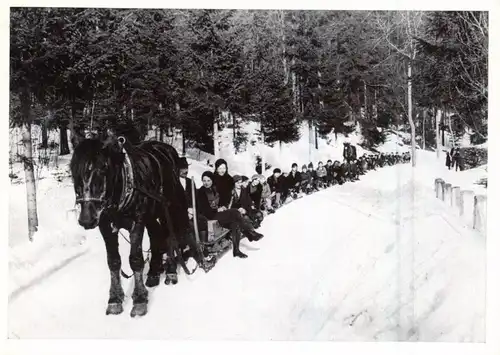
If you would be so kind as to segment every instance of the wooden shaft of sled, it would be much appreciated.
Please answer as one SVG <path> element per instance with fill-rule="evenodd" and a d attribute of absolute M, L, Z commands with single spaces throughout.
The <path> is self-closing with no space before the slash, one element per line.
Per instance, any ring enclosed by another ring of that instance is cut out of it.
<path fill-rule="evenodd" d="M 197 244 L 200 245 L 200 241 L 199 234 L 197 216 L 196 209 L 196 205 L 195 190 L 194 177 L 191 177 L 191 194 L 193 210 L 193 221 L 194 225 L 195 237 Z"/>

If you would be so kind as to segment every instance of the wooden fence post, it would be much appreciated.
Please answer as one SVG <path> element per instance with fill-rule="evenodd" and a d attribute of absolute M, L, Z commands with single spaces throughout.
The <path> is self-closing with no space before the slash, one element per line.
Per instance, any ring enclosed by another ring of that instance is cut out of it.
<path fill-rule="evenodd" d="M 436 198 L 439 198 L 440 197 L 439 190 L 441 186 L 441 182 L 445 182 L 440 178 L 436 178 L 435 181 L 435 188 Z"/>
<path fill-rule="evenodd" d="M 473 228 L 485 234 L 486 230 L 487 214 L 486 210 L 487 206 L 487 195 L 476 195 L 474 198 L 473 221 Z"/>
<path fill-rule="evenodd" d="M 474 192 L 470 190 L 463 190 L 465 191 L 461 191 L 461 203 L 459 211 L 460 211 L 460 216 L 466 221 L 467 225 L 471 226 L 472 228 L 473 224 L 474 202 Z"/>
<path fill-rule="evenodd" d="M 459 186 L 456 186 L 452 187 L 452 205 L 457 211 L 459 210 L 461 195 L 460 188 Z"/>
<path fill-rule="evenodd" d="M 442 200 L 444 200 L 444 193 L 445 185 L 445 181 L 441 179 L 438 183 L 437 197 Z"/>
<path fill-rule="evenodd" d="M 452 204 L 451 199 L 452 201 L 452 185 L 449 183 L 445 183 L 444 188 L 444 199 L 445 203 L 451 206 Z"/>

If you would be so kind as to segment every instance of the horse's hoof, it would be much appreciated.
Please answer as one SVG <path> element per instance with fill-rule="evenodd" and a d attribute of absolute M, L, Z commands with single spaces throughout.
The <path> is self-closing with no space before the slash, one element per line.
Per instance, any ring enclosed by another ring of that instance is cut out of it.
<path fill-rule="evenodd" d="M 160 276 L 158 275 L 150 276 L 152 275 L 148 276 L 145 285 L 148 287 L 154 287 L 159 285 L 160 281 Z"/>
<path fill-rule="evenodd" d="M 117 315 L 122 313 L 123 311 L 123 307 L 121 303 L 109 303 L 106 311 L 106 315 Z"/>
<path fill-rule="evenodd" d="M 167 285 L 169 285 L 171 283 L 174 285 L 178 283 L 178 278 L 177 274 L 171 273 L 173 274 L 166 274 L 165 283 Z"/>
<path fill-rule="evenodd" d="M 147 303 L 136 303 L 138 304 L 134 304 L 130 314 L 131 317 L 142 316 L 146 315 L 147 311 Z"/>

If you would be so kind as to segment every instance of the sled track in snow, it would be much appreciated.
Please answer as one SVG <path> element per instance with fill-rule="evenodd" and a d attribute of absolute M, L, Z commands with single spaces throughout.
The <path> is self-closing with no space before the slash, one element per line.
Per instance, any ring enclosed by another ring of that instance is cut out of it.
<path fill-rule="evenodd" d="M 50 268 L 26 284 L 21 286 L 12 292 L 9 296 L 9 302 L 13 302 L 16 298 L 27 290 L 39 284 L 71 263 L 87 253 L 88 249 L 67 258 L 57 265 Z"/>

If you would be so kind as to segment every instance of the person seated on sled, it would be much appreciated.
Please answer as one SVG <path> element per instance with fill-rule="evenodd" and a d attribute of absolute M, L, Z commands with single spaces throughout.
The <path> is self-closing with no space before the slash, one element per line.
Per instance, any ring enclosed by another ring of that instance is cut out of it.
<path fill-rule="evenodd" d="M 230 207 L 232 209 L 237 209 L 241 214 L 245 222 L 250 225 L 254 228 L 259 228 L 261 223 L 263 219 L 263 215 L 261 211 L 257 209 L 254 205 L 249 191 L 249 187 L 245 188 L 243 185 L 242 177 L 234 174 L 233 179 L 235 183 L 235 186 L 232 192 Z"/>
<path fill-rule="evenodd" d="M 258 174 L 254 174 L 252 177 L 251 182 L 248 187 L 248 190 L 253 203 L 253 205 L 256 209 L 260 210 L 260 207 L 262 203 L 262 196 L 263 188 L 261 182 L 261 176 Z"/>
<path fill-rule="evenodd" d="M 311 175 L 308 170 L 306 165 L 304 164 L 302 167 L 300 175 L 301 180 L 300 185 L 300 191 L 304 193 L 309 194 L 312 190 L 312 186 L 311 182 L 312 178 Z"/>
<path fill-rule="evenodd" d="M 289 183 L 288 179 L 289 175 L 289 172 L 287 171 L 283 171 L 280 177 L 283 181 L 283 190 L 280 197 L 280 204 L 282 205 L 286 200 L 290 194 L 290 189 L 288 185 Z"/>
<path fill-rule="evenodd" d="M 241 178 L 242 182 L 242 186 L 245 188 L 248 188 L 250 182 L 248 177 L 244 175 L 242 175 Z"/>
<path fill-rule="evenodd" d="M 312 187 L 313 190 L 319 191 L 317 184 L 317 175 L 312 162 L 311 161 L 308 165 L 308 172 L 310 175 L 310 183 Z"/>
<path fill-rule="evenodd" d="M 292 169 L 287 179 L 288 179 L 288 189 L 293 198 L 296 199 L 300 189 L 301 179 L 300 173 L 297 170 L 297 165 L 298 164 L 294 163 L 292 165 Z"/>
<path fill-rule="evenodd" d="M 225 206 L 227 208 L 230 202 L 231 192 L 234 187 L 234 182 L 232 178 L 228 173 L 228 166 L 227 162 L 223 159 L 218 159 L 215 163 L 214 179 L 213 181 L 215 185 L 220 196 L 220 202 L 221 206 Z"/>
<path fill-rule="evenodd" d="M 275 168 L 273 171 L 273 175 L 269 176 L 267 180 L 271 193 L 270 197 L 272 203 L 272 207 L 276 209 L 281 205 L 281 196 L 284 191 L 286 182 L 282 176 L 280 168 Z"/>
<path fill-rule="evenodd" d="M 333 168 L 333 164 L 331 159 L 328 159 L 326 167 L 325 166 L 326 172 L 326 176 L 325 180 L 328 188 L 329 187 L 332 186 L 334 182 L 334 175 Z"/>
<path fill-rule="evenodd" d="M 198 189 L 198 193 L 199 211 L 203 216 L 210 220 L 217 220 L 220 224 L 222 226 L 231 230 L 231 234 L 233 245 L 233 257 L 245 258 L 248 256 L 239 250 L 240 237 L 240 231 L 251 241 L 255 241 L 259 240 L 264 236 L 261 234 L 256 232 L 249 224 L 244 221 L 242 216 L 238 209 L 230 209 L 220 204 L 220 196 L 214 184 L 214 174 L 209 171 L 205 171 L 202 175 L 203 186 Z"/>
<path fill-rule="evenodd" d="M 367 171 L 367 167 L 366 154 L 365 154 L 359 158 L 357 165 L 358 175 L 365 175 L 366 171 Z"/>
<path fill-rule="evenodd" d="M 326 182 L 327 171 L 322 162 L 318 162 L 318 167 L 316 171 L 316 187 L 319 188 L 324 188 L 326 184 L 327 180 Z"/>
<path fill-rule="evenodd" d="M 333 183 L 336 184 L 342 185 L 345 181 L 345 176 L 343 176 L 341 165 L 339 161 L 337 159 L 333 164 L 332 170 L 333 172 L 333 176 L 334 180 Z"/>
<path fill-rule="evenodd" d="M 355 181 L 359 180 L 359 161 L 356 159 L 354 159 L 351 163 L 350 165 L 351 175 L 354 181 Z"/>
<path fill-rule="evenodd" d="M 348 181 L 352 181 L 351 178 L 351 176 L 349 166 L 345 160 L 344 161 L 340 166 L 340 175 L 344 182 Z"/>
<path fill-rule="evenodd" d="M 274 213 L 275 211 L 273 207 L 273 198 L 275 197 L 275 193 L 271 191 L 268 181 L 263 175 L 259 175 L 260 183 L 262 187 L 261 201 L 260 208 L 261 210 L 266 212 L 270 214 Z M 273 177 L 272 175 L 270 178 Z"/>

